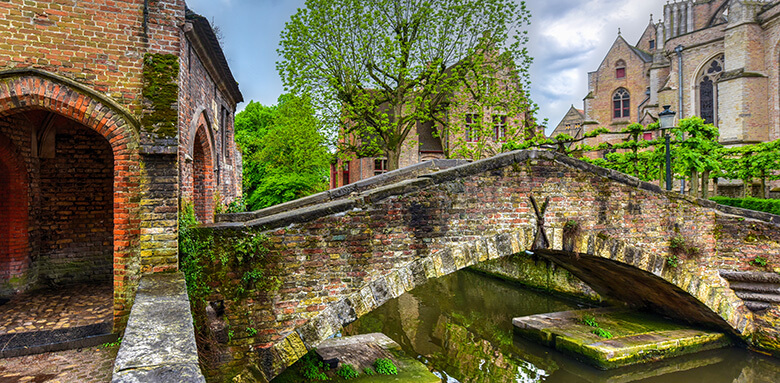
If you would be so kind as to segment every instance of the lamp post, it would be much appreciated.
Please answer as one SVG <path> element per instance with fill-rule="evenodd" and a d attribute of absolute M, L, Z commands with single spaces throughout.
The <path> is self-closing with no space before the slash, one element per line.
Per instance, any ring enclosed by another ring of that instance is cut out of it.
<path fill-rule="evenodd" d="M 666 178 L 666 191 L 672 191 L 671 170 L 670 143 L 670 137 L 668 130 L 674 127 L 674 118 L 676 113 L 670 110 L 670 105 L 664 105 L 664 110 L 659 115 L 659 120 L 660 129 L 664 132 L 665 142 Z"/>

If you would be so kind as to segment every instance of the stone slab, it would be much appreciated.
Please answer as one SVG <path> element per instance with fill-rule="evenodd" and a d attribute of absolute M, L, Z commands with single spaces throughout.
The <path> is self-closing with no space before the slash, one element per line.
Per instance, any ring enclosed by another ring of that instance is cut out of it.
<path fill-rule="evenodd" d="M 132 308 L 124 338 L 115 362 L 112 382 L 206 382 L 200 371 L 189 302 L 186 292 L 186 284 L 182 273 L 144 275 L 137 290 L 135 303 Z"/>
<path fill-rule="evenodd" d="M 382 333 L 373 333 L 344 337 L 337 337 L 322 341 L 315 352 L 334 370 L 345 364 L 349 364 L 355 367 L 360 373 L 359 377 L 349 381 L 358 383 L 363 382 L 389 382 L 440 383 L 441 379 L 433 374 L 420 362 L 404 354 L 397 343 Z M 399 375 L 389 376 L 377 374 L 370 376 L 361 373 L 367 368 L 372 368 L 374 361 L 379 358 L 388 358 L 394 361 L 399 371 Z"/>
<path fill-rule="evenodd" d="M 731 344 L 730 338 L 722 333 L 698 329 L 646 314 L 635 313 L 625 309 L 607 308 L 569 311 L 514 318 L 513 324 L 520 335 L 574 357 L 577 359 L 605 370 L 631 365 L 653 362 L 697 352 L 725 347 Z M 612 333 L 612 338 L 603 338 L 593 332 L 595 328 L 584 323 L 583 319 L 586 315 L 594 317 L 598 327 Z"/>

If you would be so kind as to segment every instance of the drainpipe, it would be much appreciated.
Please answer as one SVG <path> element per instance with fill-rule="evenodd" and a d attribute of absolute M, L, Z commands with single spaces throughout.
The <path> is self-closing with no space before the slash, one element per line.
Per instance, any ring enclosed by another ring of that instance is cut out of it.
<path fill-rule="evenodd" d="M 674 52 L 677 54 L 678 60 L 678 121 L 684 117 L 683 94 L 683 68 L 682 53 L 684 49 L 683 45 L 679 45 L 674 48 Z M 681 180 L 681 188 L 680 193 L 684 195 L 685 187 L 685 176 Z"/>
<path fill-rule="evenodd" d="M 148 0 L 144 0 L 143 19 L 143 32 L 145 37 L 148 37 L 148 25 L 149 9 Z"/>
<path fill-rule="evenodd" d="M 678 119 L 682 119 L 684 114 L 683 99 L 683 72 L 682 52 L 685 48 L 681 45 L 676 46 L 673 51 L 677 54 L 678 60 Z"/>

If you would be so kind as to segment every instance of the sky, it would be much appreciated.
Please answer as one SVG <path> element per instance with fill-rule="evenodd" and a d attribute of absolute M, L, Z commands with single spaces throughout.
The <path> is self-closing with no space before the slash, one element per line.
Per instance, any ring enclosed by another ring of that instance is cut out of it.
<path fill-rule="evenodd" d="M 651 13 L 657 23 L 666 0 L 526 0 L 531 16 L 529 51 L 534 60 L 531 70 L 531 98 L 539 106 L 538 121 L 548 120 L 547 133 L 551 132 L 571 106 L 582 108 L 582 99 L 587 95 L 587 72 L 596 70 L 620 32 L 630 44 L 635 44 L 649 23 Z M 238 108 L 239 112 L 251 100 L 267 105 L 275 104 L 284 90 L 276 66 L 279 37 L 285 24 L 298 8 L 304 6 L 304 0 L 185 0 L 190 8 L 208 19 L 219 28 L 223 36 L 223 49 L 245 100 Z"/>

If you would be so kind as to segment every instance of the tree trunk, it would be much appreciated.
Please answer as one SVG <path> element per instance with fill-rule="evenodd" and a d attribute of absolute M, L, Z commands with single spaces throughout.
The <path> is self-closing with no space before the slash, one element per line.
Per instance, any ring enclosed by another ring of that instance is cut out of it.
<path fill-rule="evenodd" d="M 385 153 L 387 157 L 387 170 L 390 171 L 398 169 L 400 160 L 401 149 L 400 148 L 397 150 L 387 150 Z"/>
<path fill-rule="evenodd" d="M 713 196 L 717 196 L 719 195 L 718 184 L 718 177 L 715 177 L 713 180 Z"/>
<path fill-rule="evenodd" d="M 766 182 L 766 177 L 762 177 L 761 180 L 759 196 L 758 197 L 762 199 L 766 198 L 766 187 L 767 189 Z"/>
<path fill-rule="evenodd" d="M 690 191 L 689 193 L 691 196 L 698 197 L 698 189 L 699 191 L 698 184 L 699 184 L 698 173 L 696 170 L 691 170 L 691 178 Z"/>
<path fill-rule="evenodd" d="M 702 186 L 701 189 L 701 198 L 704 199 L 708 199 L 709 195 L 709 178 L 710 172 L 709 170 L 705 170 L 702 174 L 701 181 Z"/>

